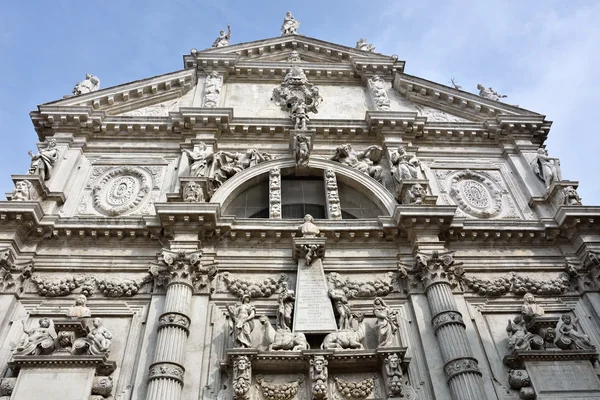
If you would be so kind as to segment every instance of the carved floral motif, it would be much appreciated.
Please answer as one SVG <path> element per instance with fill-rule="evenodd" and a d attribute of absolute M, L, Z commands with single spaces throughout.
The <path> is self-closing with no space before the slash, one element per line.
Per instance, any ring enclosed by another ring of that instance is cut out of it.
<path fill-rule="evenodd" d="M 39 295 L 49 297 L 59 297 L 66 296 L 72 293 L 80 293 L 88 297 L 93 295 L 96 290 L 94 277 L 82 276 L 69 277 L 60 279 L 53 279 L 36 275 L 31 277 L 31 281 L 37 285 Z"/>
<path fill-rule="evenodd" d="M 301 375 L 293 382 L 277 384 L 266 382 L 263 375 L 257 375 L 256 379 L 258 388 L 259 388 L 263 396 L 264 400 L 289 400 L 295 397 L 298 392 L 298 388 L 304 381 L 304 377 Z"/>
<path fill-rule="evenodd" d="M 107 297 L 130 297 L 136 295 L 143 285 L 151 281 L 151 276 L 146 276 L 140 280 L 136 280 L 112 277 L 108 278 L 96 278 L 95 282 L 99 291 Z"/>
<path fill-rule="evenodd" d="M 201 265 L 202 250 L 188 252 L 182 251 L 173 251 L 164 249 L 159 257 L 159 264 L 153 264 L 149 266 L 149 273 L 154 279 L 156 286 L 165 286 L 171 282 L 181 282 L 192 285 L 196 289 L 204 288 L 210 284 L 218 272 L 216 264 Z"/>
<path fill-rule="evenodd" d="M 390 109 L 390 101 L 387 94 L 385 87 L 385 82 L 382 78 L 377 75 L 373 75 L 368 81 L 368 84 L 376 110 L 381 111 L 386 111 Z"/>
<path fill-rule="evenodd" d="M 221 90 L 222 84 L 222 79 L 218 72 L 214 71 L 207 75 L 205 81 L 205 85 L 203 103 L 203 107 L 214 108 L 218 106 Z"/>
<path fill-rule="evenodd" d="M 394 277 L 392 272 L 388 273 L 383 278 L 377 277 L 369 279 L 353 279 L 349 277 L 344 278 L 338 273 L 332 272 L 327 275 L 327 280 L 330 287 L 336 287 L 344 291 L 344 292 L 349 299 L 353 298 L 376 297 L 380 297 L 385 296 L 394 291 L 393 281 Z"/>
<path fill-rule="evenodd" d="M 124 166 L 109 170 L 102 178 L 92 189 L 93 198 L 92 203 L 95 209 L 103 214 L 111 216 L 117 216 L 131 213 L 136 210 L 149 195 L 152 187 L 152 181 L 146 172 L 140 168 L 134 167 Z"/>
<path fill-rule="evenodd" d="M 491 218 L 499 215 L 502 210 L 502 192 L 493 181 L 482 174 L 474 172 L 470 170 L 464 170 L 454 175 L 450 183 L 450 195 L 462 211 L 472 216 L 482 218 Z"/>
<path fill-rule="evenodd" d="M 170 364 L 156 364 L 151 366 L 148 374 L 150 380 L 155 379 L 164 378 L 169 379 L 174 379 L 180 382 L 183 382 L 184 374 L 184 369 L 176 365 Z"/>
<path fill-rule="evenodd" d="M 364 399 L 369 396 L 372 392 L 374 388 L 375 384 L 375 377 L 367 378 L 357 382 L 352 382 L 338 377 L 334 377 L 334 379 L 338 392 L 342 397 L 350 399 Z"/>
<path fill-rule="evenodd" d="M 281 174 L 279 168 L 271 168 L 269 175 L 269 200 L 270 218 L 281 218 Z"/>
<path fill-rule="evenodd" d="M 261 281 L 257 280 L 243 280 L 239 278 L 232 277 L 229 272 L 223 272 L 221 275 L 227 289 L 239 298 L 241 298 L 244 294 L 254 298 L 259 297 L 270 297 L 271 295 L 276 293 L 280 290 L 282 282 L 286 281 L 286 277 L 281 274 L 277 280 L 270 278 L 266 278 Z"/>
<path fill-rule="evenodd" d="M 558 277 L 553 279 L 539 280 L 524 276 L 519 275 L 513 272 L 503 277 L 497 278 L 492 280 L 482 279 L 467 275 L 461 277 L 462 282 L 470 289 L 480 295 L 493 297 L 497 296 L 501 296 L 511 292 L 517 295 L 523 295 L 528 292 L 533 294 L 542 295 L 559 295 L 564 293 L 570 288 L 570 276 L 566 273 L 561 273 Z"/>

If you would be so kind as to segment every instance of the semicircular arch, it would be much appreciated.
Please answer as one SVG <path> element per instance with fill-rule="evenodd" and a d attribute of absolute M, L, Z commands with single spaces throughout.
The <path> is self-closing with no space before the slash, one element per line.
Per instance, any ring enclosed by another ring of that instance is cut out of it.
<path fill-rule="evenodd" d="M 312 170 L 323 170 L 332 169 L 336 174 L 337 180 L 359 191 L 364 194 L 379 207 L 381 211 L 392 215 L 397 202 L 391 193 L 382 185 L 372 178 L 352 168 L 331 160 L 315 159 L 310 159 L 308 168 Z M 233 199 L 251 186 L 268 179 L 270 169 L 277 168 L 283 170 L 295 168 L 295 161 L 291 158 L 283 158 L 267 161 L 248 169 L 242 171 L 227 180 L 213 195 L 210 202 L 220 204 L 222 209 L 226 209 Z"/>

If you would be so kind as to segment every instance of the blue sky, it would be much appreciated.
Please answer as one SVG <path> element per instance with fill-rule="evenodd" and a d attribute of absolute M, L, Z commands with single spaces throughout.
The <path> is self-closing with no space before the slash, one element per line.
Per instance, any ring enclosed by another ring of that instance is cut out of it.
<path fill-rule="evenodd" d="M 289 9 L 301 23 L 299 33 L 352 47 L 363 36 L 383 54 L 396 54 L 407 63 L 405 73 L 448 84 L 453 76 L 464 89 L 475 92 L 478 82 L 508 96 L 507 101 L 546 115 L 548 120 L 554 121 L 547 145 L 550 155 L 561 159 L 563 179 L 580 180 L 579 192 L 585 205 L 600 205 L 600 186 L 596 175 L 597 156 L 600 151 L 599 131 L 591 121 L 599 111 L 600 76 L 597 72 L 600 62 L 600 1 L 377 1 L 310 1 L 294 2 L 266 1 L 130 0 L 93 2 L 32 0 L 4 2 L 0 27 L 0 74 L 0 193 L 12 191 L 11 174 L 25 174 L 29 165 L 28 150 L 36 150 L 37 137 L 28 114 L 40 104 L 62 98 L 88 72 L 98 76 L 103 88 L 178 70 L 183 68 L 182 56 L 192 48 L 203 49 L 210 46 L 220 30 L 232 24 L 232 44 L 278 36 L 284 14 Z"/>

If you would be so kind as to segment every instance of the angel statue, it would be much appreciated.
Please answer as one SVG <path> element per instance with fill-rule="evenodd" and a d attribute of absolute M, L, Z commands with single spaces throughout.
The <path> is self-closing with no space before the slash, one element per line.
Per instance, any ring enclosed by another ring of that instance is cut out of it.
<path fill-rule="evenodd" d="M 22 320 L 23 329 L 24 333 L 28 335 L 17 346 L 15 350 L 15 355 L 29 355 L 52 354 L 57 348 L 57 334 L 55 330 L 53 320 L 45 317 L 38 319 L 39 326 L 30 330 L 25 329 L 25 322 Z"/>
<path fill-rule="evenodd" d="M 563 314 L 556 327 L 556 337 L 554 341 L 555 345 L 563 350 L 576 349 L 584 349 L 588 350 L 595 349 L 595 345 L 591 343 L 590 339 L 587 335 L 582 333 L 577 330 L 577 324 L 579 320 L 576 316 L 573 320 L 569 314 Z"/>
<path fill-rule="evenodd" d="M 93 328 L 87 335 L 87 337 L 77 339 L 74 344 L 75 349 L 86 350 L 87 354 L 92 355 L 103 355 L 108 353 L 111 343 L 112 335 L 110 331 L 103 327 L 101 318 L 93 318 Z"/>
<path fill-rule="evenodd" d="M 288 11 L 285 17 L 281 28 L 281 32 L 282 36 L 287 35 L 296 34 L 298 28 L 300 24 L 300 22 L 293 17 L 290 11 Z"/>
<path fill-rule="evenodd" d="M 229 23 L 227 26 L 227 33 L 223 30 L 221 30 L 218 38 L 216 38 L 212 46 L 213 47 L 224 47 L 229 45 L 230 40 L 231 36 L 231 31 Z"/>
<path fill-rule="evenodd" d="M 525 320 L 521 314 L 512 320 L 508 319 L 508 325 L 506 329 L 509 336 L 508 343 L 509 350 L 531 350 L 533 344 L 537 348 L 543 346 L 543 339 L 539 336 L 532 333 L 528 332 Z"/>
<path fill-rule="evenodd" d="M 233 306 L 227 306 L 230 317 L 230 334 L 234 334 L 236 345 L 237 347 L 246 348 L 252 348 L 252 342 L 251 335 L 254 328 L 254 319 L 256 315 L 255 307 L 250 305 L 250 295 L 244 294 L 241 299 L 241 302 Z"/>

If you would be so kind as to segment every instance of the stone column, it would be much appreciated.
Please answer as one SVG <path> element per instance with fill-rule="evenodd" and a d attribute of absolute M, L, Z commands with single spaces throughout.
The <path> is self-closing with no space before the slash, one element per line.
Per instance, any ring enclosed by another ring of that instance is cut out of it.
<path fill-rule="evenodd" d="M 199 281 L 199 275 L 203 273 L 214 276 L 216 272 L 203 269 L 200 265 L 201 250 L 188 252 L 183 251 L 175 252 L 164 249 L 161 255 L 162 264 L 150 266 L 150 272 L 155 278 L 156 286 L 166 286 L 166 297 L 163 313 L 159 316 L 157 340 L 155 354 L 149 373 L 149 383 L 147 395 L 147 400 L 177 400 L 181 399 L 183 384 L 185 351 L 191 320 L 189 315 L 195 283 Z"/>
<path fill-rule="evenodd" d="M 452 291 L 452 286 L 455 282 L 456 277 L 462 271 L 454 263 L 452 251 L 440 254 L 435 250 L 430 256 L 423 253 L 417 253 L 416 276 L 423 282 L 432 317 L 432 323 L 444 362 L 444 370 L 453 400 L 478 400 L 487 398 L 483 390 L 483 382 L 478 367 L 478 361 L 472 355 L 462 315 L 458 310 Z"/>

